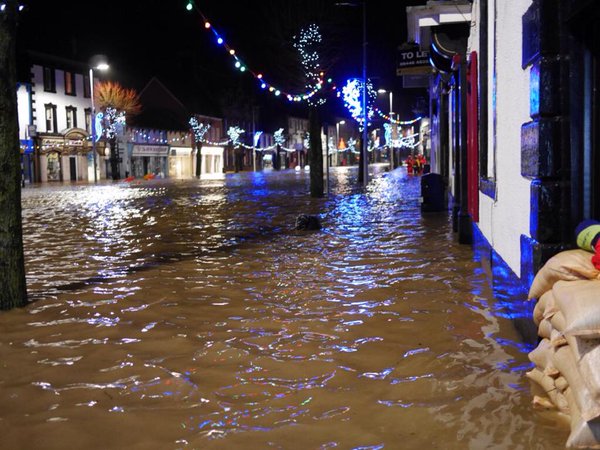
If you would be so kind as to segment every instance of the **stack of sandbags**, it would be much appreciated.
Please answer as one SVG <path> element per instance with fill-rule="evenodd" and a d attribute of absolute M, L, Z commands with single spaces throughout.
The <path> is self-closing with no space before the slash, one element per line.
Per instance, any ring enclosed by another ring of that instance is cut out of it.
<path fill-rule="evenodd" d="M 600 272 L 591 263 L 591 253 L 583 250 L 571 250 L 560 253 L 549 260 L 536 275 L 529 293 L 529 298 L 537 300 L 533 314 L 541 340 L 537 348 L 528 355 L 535 366 L 527 375 L 536 385 L 542 395 L 534 397 L 534 404 L 554 407 L 563 413 L 569 415 L 571 420 L 571 432 L 566 447 L 577 448 L 600 448 Z"/>

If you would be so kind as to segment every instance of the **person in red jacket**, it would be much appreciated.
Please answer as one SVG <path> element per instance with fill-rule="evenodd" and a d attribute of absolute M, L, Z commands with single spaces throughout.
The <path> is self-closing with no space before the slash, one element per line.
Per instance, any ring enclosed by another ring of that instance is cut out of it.
<path fill-rule="evenodd" d="M 407 170 L 408 174 L 413 174 L 414 170 L 414 160 L 412 156 L 410 154 L 406 160 Z"/>

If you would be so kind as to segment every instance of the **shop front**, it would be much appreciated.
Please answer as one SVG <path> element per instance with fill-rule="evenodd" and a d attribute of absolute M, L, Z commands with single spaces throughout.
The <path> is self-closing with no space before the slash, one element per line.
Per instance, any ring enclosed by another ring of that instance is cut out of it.
<path fill-rule="evenodd" d="M 152 175 L 163 178 L 169 176 L 169 166 L 168 162 L 169 150 L 169 145 L 155 145 L 145 144 L 143 145 L 133 144 L 131 154 L 131 175 L 137 178 L 141 178 L 147 175 Z"/>
<path fill-rule="evenodd" d="M 193 176 L 192 167 L 193 169 L 192 150 L 190 147 L 171 147 L 169 154 L 169 176 L 173 178 L 189 178 Z"/>
<path fill-rule="evenodd" d="M 61 133 L 45 134 L 41 133 L 36 137 L 34 165 L 35 180 L 43 182 L 64 181 L 86 181 L 93 176 L 93 164 L 92 145 L 88 138 L 88 133 L 83 129 L 70 128 Z M 96 150 L 101 152 L 103 145 L 96 145 Z"/>
<path fill-rule="evenodd" d="M 201 174 L 222 174 L 224 170 L 224 148 L 219 146 L 203 146 L 201 152 L 202 157 L 201 168 Z M 194 154 L 193 169 L 195 174 L 195 167 L 196 165 L 195 156 Z"/>

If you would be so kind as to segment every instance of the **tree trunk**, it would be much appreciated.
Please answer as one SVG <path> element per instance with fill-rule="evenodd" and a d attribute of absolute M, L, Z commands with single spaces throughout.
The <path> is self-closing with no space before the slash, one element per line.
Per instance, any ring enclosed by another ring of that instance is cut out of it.
<path fill-rule="evenodd" d="M 109 140 L 110 150 L 110 158 L 111 170 L 112 180 L 119 180 L 120 178 L 118 161 L 117 146 L 116 138 L 112 138 Z"/>
<path fill-rule="evenodd" d="M 281 169 L 280 164 L 280 147 L 282 147 L 278 144 L 277 143 L 276 148 L 274 162 L 273 166 L 275 170 L 279 170 Z"/>
<path fill-rule="evenodd" d="M 309 106 L 309 133 L 310 145 L 309 154 L 310 176 L 310 193 L 311 197 L 324 197 L 323 167 L 323 158 L 321 138 L 321 125 L 318 108 L 317 106 Z"/>
<path fill-rule="evenodd" d="M 196 156 L 196 170 L 195 175 L 196 173 L 196 178 L 200 179 L 201 177 L 202 159 L 202 155 L 201 153 L 203 144 L 201 143 L 203 142 L 196 142 L 197 151 Z"/>
<path fill-rule="evenodd" d="M 16 75 L 16 61 L 15 48 L 17 9 L 18 5 L 15 0 L 6 0 L 4 12 L 0 13 L 0 166 L 3 172 L 0 180 L 0 309 L 8 309 L 27 304 L 27 299 L 22 231 L 21 196 L 21 177 L 19 143 L 17 118 Z"/>

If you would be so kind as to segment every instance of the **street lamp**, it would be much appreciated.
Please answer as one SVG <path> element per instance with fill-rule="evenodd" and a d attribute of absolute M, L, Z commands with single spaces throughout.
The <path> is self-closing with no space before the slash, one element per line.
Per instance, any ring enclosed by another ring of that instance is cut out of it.
<path fill-rule="evenodd" d="M 393 130 L 393 101 L 392 103 L 393 97 L 393 93 L 390 89 L 389 94 L 389 115 L 390 125 Z M 394 158 L 393 139 L 391 143 L 390 141 L 390 170 L 394 170 Z M 384 94 L 388 92 L 384 89 L 378 89 L 377 93 Z"/>
<path fill-rule="evenodd" d="M 109 66 L 106 61 L 106 57 L 103 55 L 97 55 L 91 58 L 89 72 L 91 104 L 91 122 L 92 142 L 93 162 L 94 182 L 97 183 L 97 173 L 96 136 L 95 112 L 94 91 L 94 81 L 93 74 L 94 69 L 105 71 L 109 69 Z"/>

